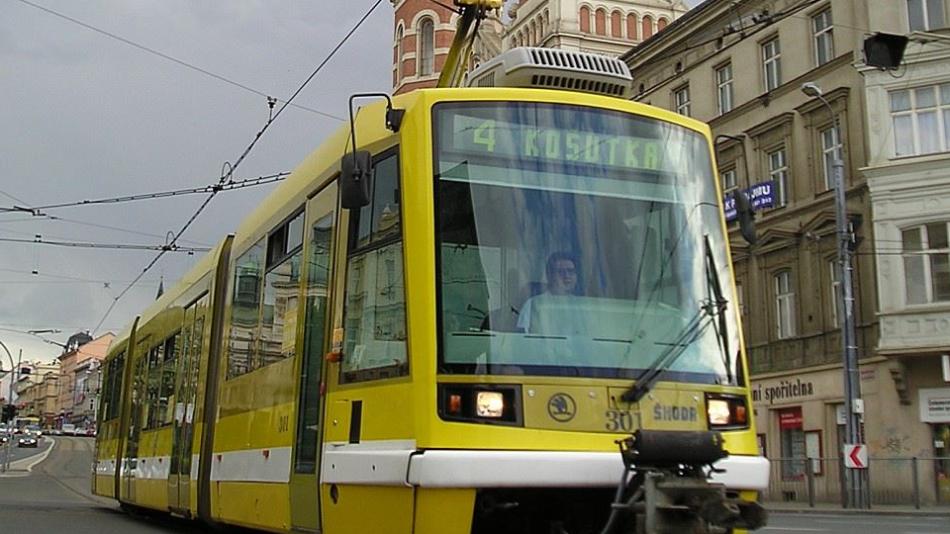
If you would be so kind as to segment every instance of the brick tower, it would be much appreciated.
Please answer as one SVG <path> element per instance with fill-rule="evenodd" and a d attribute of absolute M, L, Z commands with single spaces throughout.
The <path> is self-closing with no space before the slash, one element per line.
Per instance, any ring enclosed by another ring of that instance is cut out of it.
<path fill-rule="evenodd" d="M 393 76 L 394 93 L 398 94 L 425 87 L 434 87 L 450 47 L 455 31 L 457 15 L 454 11 L 439 4 L 451 5 L 451 0 L 436 3 L 431 0 L 391 0 L 395 10 Z"/>

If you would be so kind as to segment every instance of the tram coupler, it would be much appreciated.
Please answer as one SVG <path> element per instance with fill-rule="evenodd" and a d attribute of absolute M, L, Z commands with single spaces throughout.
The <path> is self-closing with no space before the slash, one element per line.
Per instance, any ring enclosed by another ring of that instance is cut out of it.
<path fill-rule="evenodd" d="M 602 532 L 621 534 L 712 534 L 729 533 L 738 528 L 753 530 L 766 525 L 767 513 L 759 504 L 728 496 L 725 485 L 708 481 L 709 476 L 717 470 L 712 465 L 729 454 L 722 448 L 722 436 L 719 432 L 701 431 L 692 432 L 639 430 L 632 436 L 619 442 L 626 470 L 622 488 L 618 488 L 617 499 L 612 508 L 610 519 Z"/>

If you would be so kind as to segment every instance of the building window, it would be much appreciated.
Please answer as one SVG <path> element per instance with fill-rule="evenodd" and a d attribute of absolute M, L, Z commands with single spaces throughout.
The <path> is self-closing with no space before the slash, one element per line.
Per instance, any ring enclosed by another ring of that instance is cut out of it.
<path fill-rule="evenodd" d="M 402 70 L 403 46 L 403 27 L 401 26 L 397 29 L 396 36 L 395 55 L 394 62 L 396 67 L 395 70 L 395 81 L 397 85 L 402 79 L 403 74 Z"/>
<path fill-rule="evenodd" d="M 788 199 L 787 191 L 788 183 L 788 167 L 785 147 L 768 153 L 769 171 L 769 179 L 773 182 L 774 194 L 774 203 L 775 207 L 785 206 Z"/>
<path fill-rule="evenodd" d="M 668 20 L 664 18 L 659 18 L 658 21 L 657 28 L 658 26 L 658 31 L 662 30 L 666 27 L 668 26 Z"/>
<path fill-rule="evenodd" d="M 427 76 L 433 74 L 434 68 L 434 21 L 430 18 L 426 17 L 421 20 L 418 33 L 419 45 L 419 52 L 418 56 L 419 68 L 419 76 Z"/>
<path fill-rule="evenodd" d="M 586 6 L 581 6 L 579 12 L 579 19 L 580 31 L 583 33 L 590 33 L 590 14 L 591 16 L 590 8 Z"/>
<path fill-rule="evenodd" d="M 944 27 L 944 17 L 943 0 L 907 0 L 908 18 L 910 31 L 927 31 Z"/>
<path fill-rule="evenodd" d="M 627 38 L 631 40 L 636 40 L 638 35 L 637 28 L 638 24 L 637 15 L 632 13 L 627 15 Z"/>
<path fill-rule="evenodd" d="M 780 58 L 781 60 L 780 45 L 777 37 L 761 45 L 764 77 L 766 91 L 771 91 L 778 87 L 781 83 L 781 69 Z"/>
<path fill-rule="evenodd" d="M 950 301 L 950 246 L 948 246 L 948 231 L 946 222 L 937 222 L 906 229 L 902 231 L 902 241 L 906 296 L 906 304 L 919 304 Z"/>
<path fill-rule="evenodd" d="M 843 319 L 843 314 L 839 314 L 839 305 L 841 294 L 841 283 L 839 275 L 838 261 L 833 259 L 828 262 L 831 282 L 830 287 L 831 316 L 833 324 L 840 326 Z"/>
<path fill-rule="evenodd" d="M 737 189 L 737 175 L 735 169 L 720 171 L 720 175 L 722 186 L 724 193 Z"/>
<path fill-rule="evenodd" d="M 829 127 L 820 132 L 822 146 L 824 179 L 826 189 L 830 190 L 835 187 L 834 178 L 834 169 L 833 165 L 836 160 L 843 160 L 843 153 L 841 141 L 838 129 L 835 127 Z"/>
<path fill-rule="evenodd" d="M 788 480 L 801 479 L 805 474 L 805 465 L 806 447 L 801 406 L 778 411 L 780 435 L 781 461 L 782 478 Z"/>
<path fill-rule="evenodd" d="M 611 13 L 611 36 L 615 38 L 622 38 L 622 15 L 619 11 L 615 11 Z"/>
<path fill-rule="evenodd" d="M 642 26 L 641 37 L 644 41 L 649 38 L 653 35 L 653 18 L 649 15 L 643 16 L 641 26 Z"/>
<path fill-rule="evenodd" d="M 829 8 L 812 17 L 813 26 L 816 60 L 816 65 L 820 66 L 834 58 L 834 49 L 832 27 L 831 9 Z"/>
<path fill-rule="evenodd" d="M 733 109 L 733 75 L 731 63 L 716 69 L 716 77 L 718 97 L 719 114 L 725 114 Z"/>
<path fill-rule="evenodd" d="M 774 277 L 774 284 L 775 294 L 777 338 L 782 339 L 789 338 L 795 335 L 795 323 L 794 319 L 795 301 L 795 295 L 791 283 L 791 271 L 787 270 L 777 273 Z"/>
<path fill-rule="evenodd" d="M 889 92 L 889 96 L 895 142 L 895 156 L 920 155 L 950 150 L 950 83 Z"/>
<path fill-rule="evenodd" d="M 603 9 L 598 9 L 595 13 L 595 33 L 598 35 L 606 35 L 606 11 Z"/>
<path fill-rule="evenodd" d="M 674 107 L 676 112 L 686 116 L 690 116 L 690 101 L 689 86 L 687 85 L 674 91 Z"/>

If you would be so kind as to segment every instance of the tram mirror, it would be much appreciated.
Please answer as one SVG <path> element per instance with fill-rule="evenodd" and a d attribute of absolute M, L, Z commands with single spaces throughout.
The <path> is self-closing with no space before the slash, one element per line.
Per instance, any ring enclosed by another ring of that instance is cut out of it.
<path fill-rule="evenodd" d="M 357 209 L 369 204 L 369 182 L 372 170 L 372 159 L 369 151 L 356 151 L 344 155 L 341 164 L 340 186 L 341 204 L 344 209 Z"/>
<path fill-rule="evenodd" d="M 737 217 L 739 221 L 740 231 L 744 239 L 750 244 L 755 244 L 757 240 L 754 218 L 754 213 L 750 202 L 747 196 L 740 191 L 735 195 Z"/>

